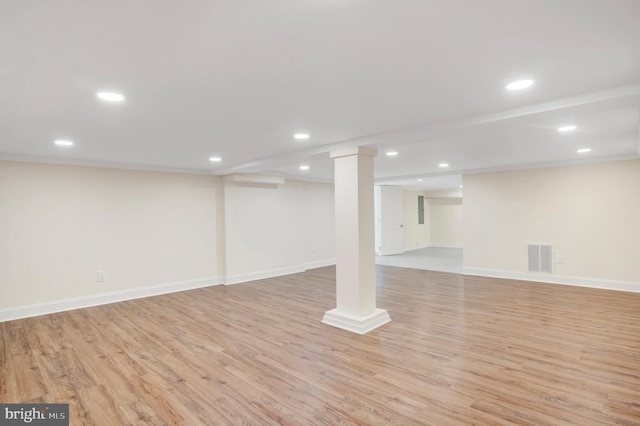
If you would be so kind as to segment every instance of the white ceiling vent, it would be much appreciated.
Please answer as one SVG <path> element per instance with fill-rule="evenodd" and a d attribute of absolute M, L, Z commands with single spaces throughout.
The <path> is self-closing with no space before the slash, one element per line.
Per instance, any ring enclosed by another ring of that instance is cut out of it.
<path fill-rule="evenodd" d="M 553 246 L 546 244 L 527 244 L 528 256 L 528 272 L 539 273 L 553 273 Z"/>

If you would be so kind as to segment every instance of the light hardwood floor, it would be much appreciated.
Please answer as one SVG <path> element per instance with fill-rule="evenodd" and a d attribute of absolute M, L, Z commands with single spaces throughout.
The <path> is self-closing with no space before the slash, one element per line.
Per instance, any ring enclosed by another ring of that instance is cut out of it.
<path fill-rule="evenodd" d="M 324 312 L 335 307 L 334 268 L 322 268 L 294 275 L 229 286 L 220 286 L 44 316 L 0 324 L 0 402 L 70 402 L 71 424 L 122 425 L 126 424 L 371 425 L 456 425 L 460 424 L 575 425 L 640 424 L 640 294 L 462 276 L 452 274 L 378 266 L 378 306 L 388 310 L 393 321 L 362 337 L 321 323 Z"/>

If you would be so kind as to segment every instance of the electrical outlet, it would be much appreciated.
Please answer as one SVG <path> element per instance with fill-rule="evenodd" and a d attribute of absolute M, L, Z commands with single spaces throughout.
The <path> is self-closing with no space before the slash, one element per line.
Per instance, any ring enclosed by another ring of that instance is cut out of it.
<path fill-rule="evenodd" d="M 100 271 L 97 271 L 97 282 L 100 283 L 104 283 L 108 280 L 107 279 L 106 271 L 102 270 L 98 270 Z"/>
<path fill-rule="evenodd" d="M 556 255 L 556 264 L 563 264 L 564 262 L 564 258 L 563 254 L 559 253 L 557 254 Z"/>

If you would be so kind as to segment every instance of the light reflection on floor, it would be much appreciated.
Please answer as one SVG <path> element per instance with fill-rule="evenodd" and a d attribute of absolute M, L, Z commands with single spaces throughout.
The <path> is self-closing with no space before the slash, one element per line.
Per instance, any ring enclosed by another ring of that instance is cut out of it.
<path fill-rule="evenodd" d="M 376 256 L 376 264 L 381 265 L 446 272 L 457 273 L 462 273 L 463 257 L 463 249 L 457 248 L 428 247 L 430 248 L 418 249 L 404 252 L 403 254 L 396 255 Z"/>

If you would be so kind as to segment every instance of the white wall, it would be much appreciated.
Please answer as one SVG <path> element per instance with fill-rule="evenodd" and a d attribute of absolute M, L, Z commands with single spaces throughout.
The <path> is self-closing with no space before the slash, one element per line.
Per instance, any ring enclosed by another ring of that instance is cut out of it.
<path fill-rule="evenodd" d="M 227 282 L 234 283 L 267 276 L 280 275 L 335 263 L 334 189 L 332 184 L 289 181 L 275 188 L 253 188 L 225 185 L 221 177 L 1 161 L 0 169 L 0 321 Z M 97 283 L 98 270 L 107 271 L 107 283 Z"/>
<path fill-rule="evenodd" d="M 92 297 L 111 293 L 114 299 L 140 296 L 136 291 L 151 286 L 170 285 L 166 290 L 213 284 L 217 281 L 216 254 L 216 177 L 11 162 L 1 161 L 0 169 L 0 310 L 56 301 Z M 107 271 L 107 283 L 98 284 L 96 276 L 98 269 Z"/>
<path fill-rule="evenodd" d="M 556 254 L 562 254 L 565 262 L 556 265 L 555 278 L 536 275 L 537 279 L 640 291 L 640 270 L 638 263 L 640 243 L 640 159 L 585 165 L 467 175 L 464 176 L 464 266 L 467 273 L 508 274 L 524 278 L 526 269 L 526 243 L 550 243 L 555 246 Z"/>
<path fill-rule="evenodd" d="M 335 234 L 335 202 L 334 185 L 318 183 L 304 182 L 303 187 L 304 192 L 303 198 L 306 203 L 307 220 L 305 225 L 307 234 L 307 246 L 305 263 L 307 268 L 322 266 L 329 264 L 335 264 L 336 235 Z"/>
<path fill-rule="evenodd" d="M 436 198 L 429 200 L 430 222 L 430 242 L 432 247 L 450 247 L 463 248 L 463 206 L 461 198 Z"/>
<path fill-rule="evenodd" d="M 424 203 L 424 224 L 418 224 L 418 196 L 424 196 L 424 192 L 405 189 L 403 190 L 404 236 L 404 250 L 414 250 L 420 248 L 428 247 L 431 243 L 430 224 L 431 215 L 429 205 L 429 201 L 425 196 Z"/>
<path fill-rule="evenodd" d="M 231 184 L 225 185 L 226 259 L 226 283 L 232 283 L 302 271 L 308 268 L 335 263 L 334 195 L 333 185 L 286 180 L 285 184 L 274 187 L 246 186 Z"/>

